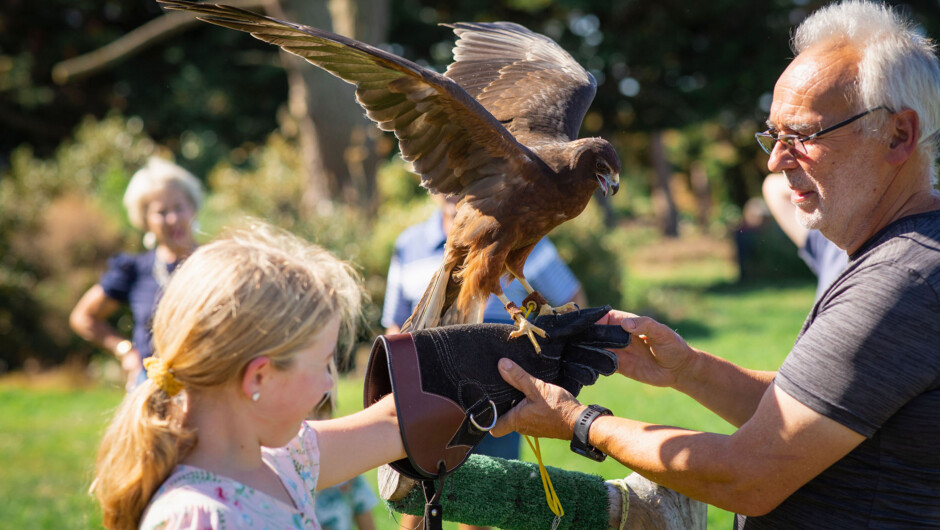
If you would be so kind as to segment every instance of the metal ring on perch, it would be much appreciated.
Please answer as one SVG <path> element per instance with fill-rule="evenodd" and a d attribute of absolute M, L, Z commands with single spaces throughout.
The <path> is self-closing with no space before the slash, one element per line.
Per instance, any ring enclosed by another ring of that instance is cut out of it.
<path fill-rule="evenodd" d="M 472 425 L 477 429 L 483 432 L 488 432 L 495 427 L 498 418 L 498 414 L 495 403 L 491 399 L 489 402 L 493 410 L 494 417 L 491 425 L 485 428 L 479 425 L 475 419 L 473 414 L 470 412 L 469 419 Z"/>

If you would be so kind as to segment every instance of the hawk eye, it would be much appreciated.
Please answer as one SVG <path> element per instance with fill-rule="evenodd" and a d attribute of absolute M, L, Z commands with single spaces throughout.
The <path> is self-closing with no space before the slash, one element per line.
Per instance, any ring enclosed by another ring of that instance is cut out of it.
<path fill-rule="evenodd" d="M 606 168 L 606 164 L 602 161 L 597 161 L 595 164 L 596 169 L 601 170 L 605 170 Z"/>

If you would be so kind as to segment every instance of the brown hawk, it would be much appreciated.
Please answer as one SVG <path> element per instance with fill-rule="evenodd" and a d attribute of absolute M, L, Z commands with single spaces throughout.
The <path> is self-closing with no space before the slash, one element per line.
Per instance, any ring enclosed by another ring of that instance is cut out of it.
<path fill-rule="evenodd" d="M 486 300 L 491 293 L 499 296 L 519 326 L 513 337 L 526 333 L 538 350 L 533 333 L 545 334 L 527 321 L 524 314 L 503 294 L 500 281 L 503 276 L 514 276 L 530 293 L 534 291 L 522 275 L 524 261 L 537 242 L 559 224 L 580 214 L 597 188 L 606 194 L 618 191 L 620 162 L 612 144 L 601 138 L 576 138 L 580 125 L 597 89 L 594 77 L 552 40 L 514 23 L 457 23 L 451 26 L 458 37 L 453 62 L 443 74 L 364 43 L 323 30 L 276 19 L 231 6 L 175 0 L 158 0 L 165 8 L 194 11 L 204 21 L 245 32 L 299 56 L 355 86 L 357 100 L 380 129 L 395 132 L 402 156 L 420 177 L 422 185 L 433 192 L 460 197 L 456 216 L 447 239 L 444 260 L 402 331 L 446 324 L 481 322 Z M 542 304 L 541 312 L 551 309 Z"/>

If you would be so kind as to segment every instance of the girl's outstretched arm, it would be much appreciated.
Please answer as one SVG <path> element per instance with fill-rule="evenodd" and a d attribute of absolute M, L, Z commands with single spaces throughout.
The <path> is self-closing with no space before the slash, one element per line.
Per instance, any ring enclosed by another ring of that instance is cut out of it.
<path fill-rule="evenodd" d="M 342 482 L 386 463 L 407 457 L 401 438 L 393 396 L 389 394 L 370 407 L 347 416 L 326 420 L 309 422 L 317 432 L 320 451 L 320 471 L 317 487 L 323 489 Z"/>

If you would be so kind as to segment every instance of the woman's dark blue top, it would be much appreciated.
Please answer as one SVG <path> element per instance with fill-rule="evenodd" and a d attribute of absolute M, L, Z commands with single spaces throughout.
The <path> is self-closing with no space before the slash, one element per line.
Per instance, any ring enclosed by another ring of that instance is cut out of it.
<path fill-rule="evenodd" d="M 122 303 L 128 304 L 131 310 L 134 322 L 132 337 L 132 342 L 140 354 L 142 360 L 153 354 L 152 339 L 152 326 L 153 314 L 160 296 L 162 289 L 153 274 L 155 251 L 151 250 L 140 254 L 121 253 L 109 259 L 107 271 L 102 275 L 99 283 L 107 296 Z M 166 265 L 168 274 L 175 269 L 176 263 Z"/>

